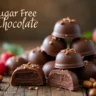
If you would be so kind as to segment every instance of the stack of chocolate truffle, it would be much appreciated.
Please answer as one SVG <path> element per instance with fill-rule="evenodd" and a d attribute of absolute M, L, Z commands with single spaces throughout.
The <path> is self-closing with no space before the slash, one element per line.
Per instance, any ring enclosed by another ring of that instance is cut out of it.
<path fill-rule="evenodd" d="M 95 58 L 96 56 L 94 56 L 95 52 L 95 47 L 92 41 L 86 38 L 81 37 L 81 34 L 80 27 L 76 21 L 76 20 L 68 18 L 63 18 L 63 19 L 59 21 L 55 24 L 54 29 L 51 35 L 47 36 L 44 40 L 41 46 L 33 49 L 25 55 L 22 57 L 27 60 L 28 64 L 24 64 L 19 67 L 13 72 L 11 82 L 12 85 L 44 85 L 46 80 L 47 80 L 49 85 L 67 89 L 70 90 L 75 90 L 77 89 L 79 84 L 79 80 L 83 80 L 88 79 L 91 77 L 96 78 L 96 74 L 95 76 L 96 70 L 96 66 L 93 61 L 93 56 L 95 60 Z M 92 59 L 90 60 L 90 55 Z M 69 43 L 66 41 L 70 41 Z M 85 61 L 86 60 L 88 61 Z M 93 62 L 90 62 L 91 61 Z"/>

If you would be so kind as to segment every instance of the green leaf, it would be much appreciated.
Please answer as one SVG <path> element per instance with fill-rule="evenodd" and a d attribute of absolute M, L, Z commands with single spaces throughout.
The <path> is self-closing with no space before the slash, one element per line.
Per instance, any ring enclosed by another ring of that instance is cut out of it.
<path fill-rule="evenodd" d="M 5 42 L 2 44 L 3 51 L 4 50 L 9 51 L 16 55 L 22 55 L 24 53 L 24 49 L 19 45 L 9 43 Z"/>
<path fill-rule="evenodd" d="M 82 36 L 88 38 L 92 39 L 92 36 L 93 32 L 86 32 L 82 34 Z"/>

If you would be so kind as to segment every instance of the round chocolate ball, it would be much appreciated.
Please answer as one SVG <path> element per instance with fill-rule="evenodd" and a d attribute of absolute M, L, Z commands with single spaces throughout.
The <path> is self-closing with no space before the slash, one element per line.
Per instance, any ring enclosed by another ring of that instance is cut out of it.
<path fill-rule="evenodd" d="M 11 57 L 7 60 L 5 65 L 6 65 L 8 75 L 11 75 L 15 69 L 23 64 L 26 64 L 27 63 L 26 60 L 21 57 L 16 56 L 12 56 L 14 57 Z"/>
<path fill-rule="evenodd" d="M 41 51 L 42 50 L 38 47 L 33 49 L 29 52 L 28 59 L 28 61 L 32 63 L 33 64 L 37 64 L 41 66 L 42 67 L 45 63 L 49 61 L 50 58 L 45 52 Z"/>
<path fill-rule="evenodd" d="M 78 53 L 73 49 L 67 49 L 63 50 L 57 54 L 56 59 L 55 68 L 66 69 L 73 68 L 77 68 L 85 66 L 84 65 L 84 63 L 80 54 Z"/>
<path fill-rule="evenodd" d="M 77 52 L 81 54 L 83 56 L 93 55 L 95 52 L 95 47 L 93 42 L 92 41 L 92 40 L 82 37 L 83 38 L 74 39 L 71 44 L 71 48 L 74 48 L 76 51 Z"/>
<path fill-rule="evenodd" d="M 44 51 L 49 55 L 55 57 L 58 53 L 60 51 L 63 49 L 66 49 L 67 45 L 65 41 L 65 40 L 60 39 L 55 37 L 51 35 L 50 35 L 48 36 L 47 36 L 43 42 L 42 47 L 41 45 L 41 50 Z"/>
<path fill-rule="evenodd" d="M 67 17 L 68 18 L 64 18 L 56 23 L 54 27 L 54 29 L 52 35 L 56 37 L 63 38 L 74 38 L 81 37 L 80 27 L 77 23 L 76 20 L 72 19 L 71 19 Z"/>
<path fill-rule="evenodd" d="M 50 61 L 46 63 L 45 63 L 43 67 L 44 68 L 42 68 L 46 78 L 48 78 L 48 76 L 52 69 L 53 70 L 54 69 L 55 61 Z"/>
<path fill-rule="evenodd" d="M 76 71 L 78 78 L 80 78 L 82 80 L 89 80 L 91 78 L 96 78 L 96 65 L 94 63 L 86 61 L 84 61 L 85 65 L 85 66 L 81 68 L 77 71 Z"/>

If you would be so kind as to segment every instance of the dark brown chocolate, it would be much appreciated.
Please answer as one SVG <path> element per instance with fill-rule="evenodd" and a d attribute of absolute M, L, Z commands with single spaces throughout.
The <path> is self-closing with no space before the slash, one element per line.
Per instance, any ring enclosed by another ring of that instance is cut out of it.
<path fill-rule="evenodd" d="M 17 68 L 13 73 L 11 79 L 11 83 L 13 86 L 20 85 L 25 85 L 23 86 L 27 85 L 31 85 L 29 86 L 34 85 L 34 86 L 37 85 L 43 85 L 45 81 L 44 76 L 44 74 L 41 67 L 39 65 L 28 63 L 29 64 L 24 64 Z"/>
<path fill-rule="evenodd" d="M 86 60 L 90 62 L 94 62 L 92 63 L 96 64 L 96 54 L 88 56 L 86 56 L 82 59 L 85 61 Z"/>
<path fill-rule="evenodd" d="M 32 63 L 33 64 L 38 64 L 42 67 L 44 64 L 50 60 L 50 58 L 45 52 L 41 51 L 42 50 L 38 47 L 33 49 L 29 52 L 28 59 L 28 61 Z"/>
<path fill-rule="evenodd" d="M 70 90 L 76 90 L 78 87 L 78 79 L 76 75 L 74 75 L 76 74 L 72 72 L 67 70 L 63 70 L 55 69 L 56 70 L 52 70 L 49 75 L 48 78 L 48 82 L 50 86 L 53 86 L 63 88 Z"/>
<path fill-rule="evenodd" d="M 56 59 L 55 63 L 56 61 L 55 66 L 55 68 L 63 69 L 76 68 L 83 67 L 84 65 L 84 63 L 80 54 L 78 53 L 73 49 L 67 49 L 63 50 L 57 54 Z"/>
<path fill-rule="evenodd" d="M 81 54 L 83 56 L 93 55 L 95 52 L 95 47 L 93 41 L 89 39 L 82 37 L 83 38 L 74 39 L 71 44 L 71 48 L 74 48 L 76 51 L 77 52 Z"/>
<path fill-rule="evenodd" d="M 7 74 L 10 75 L 12 74 L 15 69 L 23 64 L 26 64 L 28 62 L 26 60 L 21 57 L 16 56 L 12 56 L 14 57 L 11 57 L 7 60 L 5 65 L 6 65 L 7 70 Z"/>
<path fill-rule="evenodd" d="M 48 76 L 52 69 L 53 70 L 54 69 L 55 61 L 50 61 L 46 63 L 45 63 L 43 67 L 43 71 L 45 75 L 46 78 L 48 78 Z"/>
<path fill-rule="evenodd" d="M 95 78 L 96 80 L 96 65 L 94 63 L 86 61 L 84 61 L 85 65 L 85 66 L 79 69 L 75 70 L 75 71 L 77 75 L 80 80 L 89 80 L 91 78 Z"/>
<path fill-rule="evenodd" d="M 76 20 L 68 18 L 63 18 L 63 19 L 59 21 L 55 24 L 54 29 L 52 35 L 56 37 L 63 38 L 74 38 L 81 37 L 80 27 L 77 23 Z"/>
<path fill-rule="evenodd" d="M 66 40 L 63 40 L 59 38 L 57 38 L 51 35 L 50 35 L 45 38 L 41 47 L 41 50 L 46 52 L 48 55 L 53 56 L 55 57 L 58 53 L 60 51 L 63 49 L 66 49 L 67 45 L 65 41 Z"/>

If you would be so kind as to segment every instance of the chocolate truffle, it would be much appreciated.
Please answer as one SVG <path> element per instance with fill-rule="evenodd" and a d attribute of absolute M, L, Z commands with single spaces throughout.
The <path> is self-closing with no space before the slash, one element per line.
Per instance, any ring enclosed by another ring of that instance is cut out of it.
<path fill-rule="evenodd" d="M 29 52 L 28 59 L 28 61 L 32 63 L 33 64 L 38 64 L 42 67 L 45 63 L 49 61 L 50 58 L 45 52 L 41 51 L 42 50 L 38 47 L 33 49 Z"/>
<path fill-rule="evenodd" d="M 35 85 L 33 86 L 38 85 L 43 85 L 45 80 L 44 79 L 44 74 L 41 67 L 39 65 L 28 63 L 29 64 L 24 64 L 17 68 L 13 73 L 11 79 L 11 84 L 15 86 L 16 85 L 25 85 L 23 86 L 28 85 Z"/>
<path fill-rule="evenodd" d="M 76 75 L 74 75 L 76 74 L 72 72 L 67 70 L 62 70 L 56 69 L 54 70 L 53 70 L 49 73 L 48 80 L 49 85 L 52 86 L 63 88 L 70 90 L 76 90 L 78 87 L 78 79 Z"/>
<path fill-rule="evenodd" d="M 86 61 L 84 61 L 85 65 L 85 66 L 76 71 L 76 73 L 79 79 L 80 78 L 82 80 L 89 80 L 91 78 L 96 78 L 96 65 L 94 63 Z"/>
<path fill-rule="evenodd" d="M 77 23 L 76 20 L 72 19 L 71 19 L 67 17 L 68 18 L 64 18 L 56 23 L 54 27 L 54 29 L 52 35 L 56 37 L 63 38 L 74 38 L 81 37 L 80 27 Z"/>
<path fill-rule="evenodd" d="M 27 63 L 26 60 L 21 57 L 16 56 L 12 56 L 14 57 L 11 57 L 7 60 L 5 65 L 6 65 L 8 75 L 11 75 L 15 69 L 19 66 L 21 66 L 23 64 Z"/>
<path fill-rule="evenodd" d="M 66 49 L 64 50 L 63 50 L 57 54 L 56 59 L 55 68 L 65 69 L 74 68 L 78 68 L 84 66 L 84 63 L 80 54 L 78 53 L 73 49 Z"/>
<path fill-rule="evenodd" d="M 52 69 L 53 70 L 54 69 L 55 61 L 50 61 L 46 63 L 45 63 L 43 67 L 43 72 L 44 72 L 46 79 L 48 76 Z"/>
<path fill-rule="evenodd" d="M 76 51 L 77 52 L 81 54 L 82 56 L 86 56 L 91 55 L 95 53 L 95 47 L 93 42 L 92 41 L 92 40 L 82 37 L 83 38 L 74 39 L 71 44 L 71 48 L 74 48 Z"/>
<path fill-rule="evenodd" d="M 41 45 L 41 50 L 46 52 L 48 55 L 56 57 L 55 56 L 57 55 L 60 50 L 65 49 L 66 49 L 67 45 L 65 41 L 66 40 L 63 40 L 59 38 L 57 38 L 51 35 L 48 36 L 48 38 L 47 36 L 43 42 L 42 47 Z"/>

